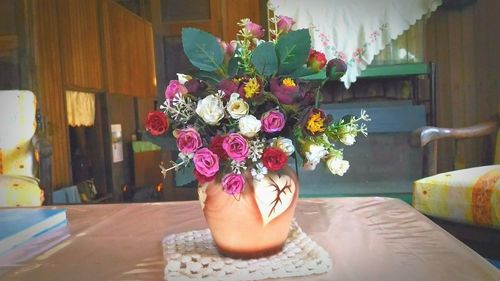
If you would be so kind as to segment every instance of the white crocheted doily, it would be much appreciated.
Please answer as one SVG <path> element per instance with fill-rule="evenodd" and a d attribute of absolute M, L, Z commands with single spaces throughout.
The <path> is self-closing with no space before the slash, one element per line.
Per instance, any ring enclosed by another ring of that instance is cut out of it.
<path fill-rule="evenodd" d="M 165 280 L 257 280 L 269 278 L 295 277 L 326 273 L 331 269 L 331 260 L 327 252 L 308 237 L 297 224 L 293 222 L 289 236 L 282 251 L 275 255 L 265 258 L 245 260 L 239 260 L 221 256 L 218 252 L 213 242 L 212 237 L 208 229 L 175 234 L 166 236 L 163 240 L 164 257 L 166 262 L 165 273 Z"/>

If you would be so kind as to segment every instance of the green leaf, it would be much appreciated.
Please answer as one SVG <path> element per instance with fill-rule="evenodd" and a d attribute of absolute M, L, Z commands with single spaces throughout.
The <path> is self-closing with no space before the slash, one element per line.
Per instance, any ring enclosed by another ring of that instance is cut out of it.
<path fill-rule="evenodd" d="M 228 68 L 227 71 L 229 78 L 238 74 L 241 68 L 239 62 L 241 62 L 241 58 L 239 57 L 234 56 L 229 60 L 228 64 Z"/>
<path fill-rule="evenodd" d="M 297 69 L 289 75 L 295 78 L 299 78 L 308 76 L 314 74 L 319 72 L 317 72 L 309 68 L 303 66 Z"/>
<path fill-rule="evenodd" d="M 276 50 L 278 58 L 279 64 L 279 69 L 278 74 L 288 74 L 293 72 L 305 64 L 308 58 L 311 45 L 311 38 L 308 29 L 302 29 L 290 32 L 280 37 L 276 45 Z"/>
<path fill-rule="evenodd" d="M 214 71 L 221 68 L 222 62 L 223 64 L 224 55 L 223 51 L 216 38 L 212 35 L 206 32 L 192 28 L 182 28 L 182 41 L 184 52 L 192 64 L 201 70 L 206 71 Z"/>
<path fill-rule="evenodd" d="M 314 74 L 300 77 L 303 80 L 324 80 L 326 77 L 326 73 L 325 69 L 324 69 L 319 72 L 315 73 Z"/>
<path fill-rule="evenodd" d="M 183 186 L 191 183 L 195 181 L 195 179 L 193 175 L 194 170 L 194 166 L 191 162 L 187 167 L 184 167 L 177 171 L 176 170 L 175 177 L 175 183 L 177 187 Z"/>
<path fill-rule="evenodd" d="M 150 135 L 147 131 L 140 130 L 143 140 L 148 141 L 163 148 L 164 149 L 177 151 L 176 141 L 175 140 L 169 132 L 159 136 L 154 136 Z"/>
<path fill-rule="evenodd" d="M 214 85 L 219 83 L 220 81 L 220 77 L 214 73 L 213 72 L 201 71 L 201 70 L 190 74 L 194 77 L 204 81 L 210 84 Z"/>
<path fill-rule="evenodd" d="M 255 48 L 250 59 L 251 62 L 254 66 L 257 72 L 262 75 L 266 76 L 270 76 L 276 73 L 278 68 L 278 61 L 275 50 L 273 42 L 263 42 Z"/>

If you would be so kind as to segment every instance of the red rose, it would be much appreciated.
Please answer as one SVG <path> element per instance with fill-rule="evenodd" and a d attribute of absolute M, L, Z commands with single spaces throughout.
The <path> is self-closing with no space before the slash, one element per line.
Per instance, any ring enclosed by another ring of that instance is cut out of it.
<path fill-rule="evenodd" d="M 227 160 L 227 154 L 223 148 L 222 145 L 223 142 L 225 137 L 220 135 L 215 135 L 211 140 L 209 147 L 209 149 L 223 160 Z"/>
<path fill-rule="evenodd" d="M 327 60 L 325 54 L 321 52 L 311 49 L 309 53 L 309 57 L 308 59 L 307 66 L 314 71 L 318 72 L 319 71 L 324 68 L 327 63 Z"/>
<path fill-rule="evenodd" d="M 281 149 L 272 147 L 268 147 L 264 149 L 262 157 L 262 162 L 265 167 L 272 171 L 277 171 L 279 170 L 287 163 L 288 159 L 287 155 Z"/>
<path fill-rule="evenodd" d="M 202 184 L 210 182 L 214 180 L 216 176 L 216 174 L 210 177 L 208 177 L 200 173 L 195 169 L 194 170 L 193 174 L 196 179 L 200 185 L 201 184 Z"/>
<path fill-rule="evenodd" d="M 152 111 L 148 113 L 146 120 L 145 127 L 148 132 L 152 135 L 154 136 L 158 136 L 163 134 L 168 130 L 168 126 L 169 126 L 168 120 L 164 113 L 160 111 Z"/>

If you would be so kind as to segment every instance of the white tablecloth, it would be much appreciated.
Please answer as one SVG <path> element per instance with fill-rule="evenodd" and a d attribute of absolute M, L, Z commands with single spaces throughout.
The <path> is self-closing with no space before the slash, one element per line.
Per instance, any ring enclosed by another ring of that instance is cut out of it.
<path fill-rule="evenodd" d="M 326 0 L 269 0 L 270 5 L 276 15 L 284 15 L 292 17 L 296 22 L 294 29 L 309 28 L 312 35 L 313 49 L 324 52 L 328 59 L 339 58 L 347 62 L 348 71 L 341 79 L 347 88 L 373 60 L 374 56 L 378 54 L 391 40 L 395 39 L 422 17 L 431 13 L 441 4 L 441 0 Z"/>

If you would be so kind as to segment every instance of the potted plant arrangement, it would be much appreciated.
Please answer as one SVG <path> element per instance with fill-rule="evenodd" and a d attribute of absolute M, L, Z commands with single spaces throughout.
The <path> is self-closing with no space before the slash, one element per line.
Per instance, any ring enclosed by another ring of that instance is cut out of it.
<path fill-rule="evenodd" d="M 161 165 L 162 173 L 194 166 L 193 174 L 199 184 L 198 193 L 205 217 L 218 250 L 224 255 L 240 258 L 254 258 L 273 254 L 281 250 L 287 237 L 293 217 L 299 191 L 299 186 L 296 174 L 287 164 L 291 158 L 302 157 L 305 169 L 312 170 L 322 161 L 332 173 L 342 176 L 349 167 L 349 162 L 344 160 L 341 145 L 353 145 L 358 134 L 367 135 L 366 127 L 363 121 L 369 121 L 369 117 L 363 110 L 359 116 L 348 116 L 335 120 L 320 109 L 321 99 L 321 88 L 327 80 L 338 79 L 345 73 L 346 64 L 337 58 L 327 62 L 324 54 L 311 49 L 311 38 L 308 29 L 292 30 L 293 19 L 285 16 L 277 16 L 270 19 L 269 41 L 264 41 L 265 31 L 261 26 L 246 19 L 241 20 L 237 40 L 227 43 L 201 30 L 190 28 L 182 29 L 183 49 L 188 59 L 199 71 L 188 74 L 178 74 L 178 79 L 170 81 L 165 92 L 165 101 L 159 110 L 148 113 L 145 128 L 153 142 L 164 141 L 164 136 L 171 133 L 175 139 L 179 153 L 178 160 L 167 167 Z M 320 82 L 306 79 L 326 67 L 326 78 Z"/>

